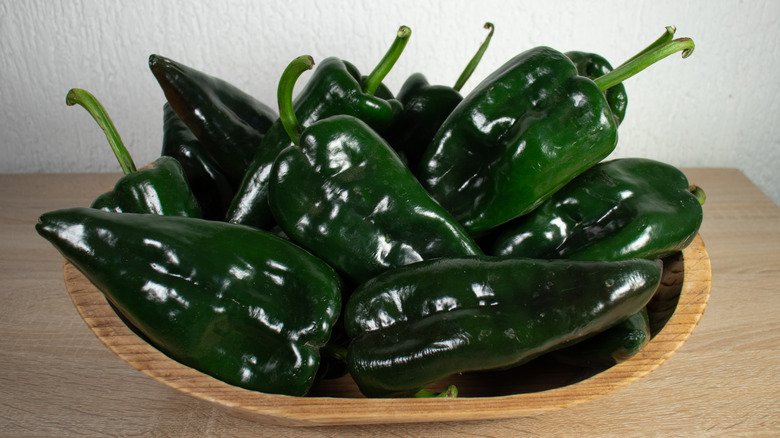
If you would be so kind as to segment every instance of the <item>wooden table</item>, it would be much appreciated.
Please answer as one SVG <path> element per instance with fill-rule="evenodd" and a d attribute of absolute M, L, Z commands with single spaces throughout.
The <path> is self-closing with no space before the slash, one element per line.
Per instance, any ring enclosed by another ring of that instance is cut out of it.
<path fill-rule="evenodd" d="M 0 436 L 103 436 L 107 435 L 222 436 L 441 436 L 445 435 L 510 436 L 542 435 L 547 436 L 709 436 L 780 435 L 780 208 L 736 169 L 684 169 L 691 180 L 706 189 L 708 196 L 701 233 L 711 259 L 713 276 L 711 297 L 705 315 L 687 343 L 658 369 L 640 381 L 597 400 L 538 415 L 503 420 L 415 424 L 297 428 L 270 426 L 231 416 L 222 409 L 178 392 L 140 373 L 112 353 L 93 335 L 76 311 L 63 285 L 61 256 L 33 230 L 38 216 L 47 210 L 87 204 L 120 176 L 115 174 L 0 175 L 0 280 L 3 304 L 0 319 Z"/>

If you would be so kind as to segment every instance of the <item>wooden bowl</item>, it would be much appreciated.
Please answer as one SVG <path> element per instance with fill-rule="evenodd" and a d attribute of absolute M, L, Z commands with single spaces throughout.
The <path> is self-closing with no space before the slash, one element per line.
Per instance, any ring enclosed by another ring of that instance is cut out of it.
<path fill-rule="evenodd" d="M 701 237 L 697 236 L 696 240 L 680 254 L 665 259 L 662 286 L 648 306 L 653 338 L 640 353 L 627 361 L 604 370 L 585 369 L 562 365 L 541 358 L 526 365 L 508 371 L 463 374 L 440 383 L 442 388 L 451 383 L 457 385 L 461 396 L 454 399 L 367 399 L 360 394 L 353 380 L 348 376 L 320 382 L 306 398 L 266 394 L 242 389 L 222 382 L 170 359 L 140 338 L 120 320 L 99 291 L 74 267 L 66 261 L 63 268 L 66 287 L 80 315 L 99 339 L 118 356 L 154 379 L 190 395 L 226 408 L 232 414 L 271 424 L 296 425 L 324 425 L 479 420 L 523 416 L 561 408 L 603 396 L 636 381 L 657 368 L 683 345 L 697 325 L 705 309 L 711 291 L 711 271 L 710 260 Z"/>

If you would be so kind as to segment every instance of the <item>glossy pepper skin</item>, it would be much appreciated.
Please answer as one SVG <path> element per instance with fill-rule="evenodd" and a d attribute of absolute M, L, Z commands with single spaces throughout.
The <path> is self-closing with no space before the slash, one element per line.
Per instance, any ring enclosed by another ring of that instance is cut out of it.
<path fill-rule="evenodd" d="M 290 395 L 305 395 L 312 384 L 319 365 L 319 348 L 327 342 L 340 310 L 340 280 L 336 273 L 322 261 L 289 242 L 258 230 L 221 222 L 181 217 L 114 213 L 85 208 L 71 208 L 43 214 L 35 228 L 97 287 L 120 313 L 156 347 L 175 360 L 231 384 L 251 390 Z"/>
<path fill-rule="evenodd" d="M 396 125 L 387 135 L 388 141 L 399 156 L 411 169 L 416 169 L 425 150 L 444 121 L 452 111 L 463 99 L 461 93 L 452 87 L 441 85 L 431 85 L 422 73 L 414 73 L 403 84 L 396 97 L 404 106 L 404 110 Z"/>
<path fill-rule="evenodd" d="M 91 205 L 92 208 L 115 212 L 153 214 L 158 215 L 181 216 L 200 218 L 202 214 L 200 207 L 191 190 L 186 176 L 179 162 L 172 157 L 159 157 L 153 162 L 151 167 L 141 169 L 123 176 L 115 184 L 113 189 L 98 196 Z"/>
<path fill-rule="evenodd" d="M 168 102 L 174 111 L 195 135 L 208 153 L 219 165 L 235 186 L 241 181 L 265 133 L 277 118 L 277 114 L 270 108 L 247 93 L 226 81 L 165 57 L 152 54 L 149 59 L 149 67 L 162 89 Z"/>
<path fill-rule="evenodd" d="M 352 340 L 347 353 L 348 368 L 362 393 L 369 397 L 405 396 L 454 373 L 514 367 L 575 340 L 601 331 L 641 310 L 651 298 L 661 279 L 662 262 L 641 259 L 615 262 L 544 260 L 479 256 L 425 261 L 392 270 L 373 278 L 355 290 L 345 306 L 345 330 Z"/>
<path fill-rule="evenodd" d="M 599 54 L 581 51 L 570 51 L 565 54 L 575 65 L 579 74 L 591 79 L 595 79 L 603 76 L 613 70 L 612 66 L 604 57 Z M 614 117 L 617 125 L 621 124 L 625 116 L 628 101 L 626 89 L 624 84 L 620 83 L 606 90 L 605 93 L 606 99 Z"/>
<path fill-rule="evenodd" d="M 228 206 L 234 195 L 234 188 L 228 177 L 211 156 L 207 154 L 200 142 L 173 110 L 167 102 L 163 107 L 163 135 L 161 155 L 174 158 L 180 163 L 192 191 L 200 207 L 204 218 L 212 220 L 223 220 Z"/>
<path fill-rule="evenodd" d="M 424 190 L 410 171 L 381 136 L 357 118 L 340 115 L 317 121 L 303 130 L 298 145 L 288 147 L 279 154 L 270 173 L 270 205 L 275 218 L 288 237 L 327 262 L 354 283 L 361 283 L 387 269 L 437 257 L 481 254 L 480 250 L 468 234 Z"/>
<path fill-rule="evenodd" d="M 534 211 L 503 227 L 488 253 L 503 256 L 541 258 L 562 258 L 582 260 L 617 260 L 631 258 L 661 258 L 686 248 L 695 237 L 703 220 L 703 191 L 690 185 L 685 175 L 674 166 L 654 160 L 642 158 L 625 158 L 603 162 L 583 173 L 543 203 Z"/>
<path fill-rule="evenodd" d="M 651 339 L 650 324 L 647 309 L 643 308 L 640 312 L 630 316 L 623 321 L 589 338 L 570 346 L 557 350 L 553 354 L 559 361 L 577 366 L 595 368 L 607 368 L 627 360 L 636 355 Z"/>
<path fill-rule="evenodd" d="M 130 154 L 127 150 L 109 114 L 97 98 L 86 90 L 76 88 L 69 90 L 66 99 L 67 106 L 80 105 L 90 114 L 104 133 L 124 174 L 115 184 L 113 189 L 97 197 L 91 204 L 92 208 L 108 211 L 194 217 L 201 217 L 202 213 L 200 207 L 191 190 L 189 183 L 179 162 L 171 157 L 160 157 L 149 167 L 138 170 Z"/>
<path fill-rule="evenodd" d="M 311 78 L 297 96 L 293 103 L 295 114 L 302 126 L 306 127 L 318 120 L 340 114 L 350 115 L 358 118 L 380 133 L 386 131 L 403 110 L 402 104 L 395 99 L 389 98 L 390 94 L 385 87 L 381 87 L 376 94 L 367 94 L 362 87 L 362 77 L 357 69 L 351 63 L 332 57 L 319 62 Z M 226 217 L 227 222 L 243 224 L 262 229 L 270 229 L 275 223 L 268 206 L 268 190 L 270 170 L 278 154 L 292 143 L 281 121 L 277 120 L 267 133 L 265 138 L 253 159 L 250 167 L 236 194 Z"/>
<path fill-rule="evenodd" d="M 487 77 L 455 108 L 425 152 L 416 173 L 426 190 L 472 233 L 484 231 L 527 213 L 577 175 L 600 161 L 612 152 L 617 142 L 617 125 L 603 93 L 593 81 L 579 75 L 574 64 L 562 53 L 547 47 L 538 47 L 519 54 Z"/>
<path fill-rule="evenodd" d="M 445 120 L 454 109 L 463 99 L 460 91 L 475 70 L 488 47 L 494 32 L 494 24 L 487 22 L 484 28 L 490 31 L 486 38 L 453 86 L 439 85 L 431 85 L 424 75 L 418 72 L 411 75 L 403 84 L 396 97 L 403 105 L 404 109 L 396 124 L 385 137 L 410 169 L 416 169 L 422 155 Z"/>

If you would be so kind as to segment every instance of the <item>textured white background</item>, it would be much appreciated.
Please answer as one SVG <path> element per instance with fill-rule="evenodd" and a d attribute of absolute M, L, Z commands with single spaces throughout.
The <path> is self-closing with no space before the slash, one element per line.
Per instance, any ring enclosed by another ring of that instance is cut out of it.
<path fill-rule="evenodd" d="M 536 45 L 547 45 L 562 51 L 579 50 L 599 52 L 616 66 L 658 37 L 667 25 L 677 25 L 677 36 L 692 36 L 698 48 L 690 58 L 670 57 L 626 82 L 629 97 L 628 114 L 620 130 L 620 141 L 613 157 L 638 156 L 653 158 L 679 166 L 737 166 L 780 204 L 780 133 L 777 102 L 780 97 L 780 2 L 772 0 L 632 1 L 421 1 L 297 1 L 224 0 L 211 2 L 187 0 L 100 1 L 96 0 L 0 0 L 0 173 L 120 171 L 102 133 L 82 108 L 65 106 L 65 93 L 74 86 L 92 91 L 106 106 L 137 163 L 151 162 L 161 151 L 163 95 L 147 66 L 147 57 L 155 52 L 224 79 L 274 107 L 276 80 L 288 62 L 298 55 L 309 54 L 317 60 L 334 55 L 351 61 L 366 74 L 384 54 L 400 24 L 409 25 L 414 32 L 403 56 L 385 82 L 395 92 L 410 73 L 421 70 L 432 83 L 452 84 L 484 37 L 483 22 L 493 21 L 496 34 L 483 62 L 463 91 L 467 92 L 486 75 L 514 55 Z"/>

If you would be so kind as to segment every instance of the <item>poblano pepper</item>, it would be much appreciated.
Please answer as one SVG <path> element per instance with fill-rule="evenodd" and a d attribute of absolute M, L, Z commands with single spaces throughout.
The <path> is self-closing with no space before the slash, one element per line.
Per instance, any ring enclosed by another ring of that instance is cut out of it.
<path fill-rule="evenodd" d="M 213 157 L 236 187 L 241 181 L 265 133 L 277 118 L 276 112 L 250 95 L 224 80 L 207 74 L 188 66 L 158 55 L 149 56 L 149 67 L 157 80 L 173 110 L 196 136 L 209 155 Z"/>
<path fill-rule="evenodd" d="M 589 338 L 570 346 L 565 347 L 554 352 L 553 356 L 561 362 L 582 367 L 599 368 L 607 368 L 627 360 L 636 355 L 651 339 L 650 323 L 647 309 L 643 308 L 640 312 L 630 316 L 623 321 Z"/>
<path fill-rule="evenodd" d="M 696 236 L 703 219 L 702 205 L 705 199 L 703 190 L 690 184 L 684 174 L 674 166 L 654 160 L 642 158 L 623 158 L 600 163 L 578 176 L 540 205 L 536 210 L 501 227 L 495 241 L 487 252 L 494 255 L 537 258 L 561 258 L 583 260 L 618 260 L 630 258 L 661 258 L 682 250 L 688 246 Z"/>
<path fill-rule="evenodd" d="M 315 121 L 304 129 L 295 117 L 292 107 L 292 88 L 299 75 L 314 65 L 311 57 L 301 56 L 289 65 L 280 82 L 280 116 L 293 144 L 278 154 L 270 173 L 269 205 L 278 223 L 290 239 L 323 259 L 355 283 L 360 283 L 387 269 L 432 258 L 482 253 L 472 239 L 424 190 L 413 175 L 383 138 L 357 117 L 338 115 Z"/>
<path fill-rule="evenodd" d="M 340 278 L 327 264 L 291 243 L 259 230 L 227 223 L 194 218 L 107 212 L 88 208 L 71 208 L 44 213 L 35 229 L 95 285 L 126 320 L 157 348 L 173 359 L 230 384 L 251 390 L 299 396 L 307 393 L 314 380 L 320 359 L 319 348 L 326 344 L 340 311 Z"/>
<path fill-rule="evenodd" d="M 614 70 L 611 65 L 603 56 L 593 53 L 578 51 L 570 51 L 565 54 L 575 65 L 579 74 L 592 79 L 596 79 Z M 620 125 L 624 119 L 628 102 L 626 90 L 624 84 L 620 83 L 605 90 L 605 96 L 617 124 Z M 672 40 L 677 28 L 673 26 L 667 26 L 663 35 L 649 46 L 629 60 L 630 61 Z"/>
<path fill-rule="evenodd" d="M 641 259 L 622 261 L 589 261 L 545 260 L 475 256 L 424 261 L 388 271 L 373 278 L 356 289 L 346 303 L 344 321 L 347 334 L 353 339 L 348 349 L 347 362 L 351 374 L 363 394 L 370 397 L 407 396 L 454 373 L 514 367 L 576 340 L 600 332 L 642 309 L 653 295 L 661 279 L 662 262 Z"/>
<path fill-rule="evenodd" d="M 480 61 L 489 44 L 494 32 L 493 24 L 487 22 L 484 27 L 489 30 L 489 34 L 452 87 L 443 85 L 431 85 L 422 73 L 414 73 L 405 81 L 395 98 L 404 105 L 404 110 L 398 121 L 385 137 L 401 158 L 412 169 L 416 169 L 421 156 L 444 121 L 452 111 L 463 99 L 460 90 L 473 73 Z"/>
<path fill-rule="evenodd" d="M 204 218 L 214 220 L 224 220 L 226 210 L 234 195 L 235 188 L 228 177 L 212 157 L 206 153 L 201 143 L 166 102 L 163 107 L 163 135 L 161 155 L 174 158 L 180 163 L 192 191 L 203 213 Z"/>
<path fill-rule="evenodd" d="M 574 63 L 579 75 L 594 79 L 602 76 L 614 70 L 611 65 L 603 56 L 593 53 L 578 51 L 569 51 L 564 54 Z M 617 125 L 621 124 L 625 116 L 628 100 L 625 85 L 620 83 L 604 91 L 609 107 Z"/>
<path fill-rule="evenodd" d="M 102 104 L 88 91 L 80 89 L 71 89 L 65 98 L 68 106 L 79 104 L 89 113 L 102 129 L 125 175 L 117 180 L 113 189 L 97 197 L 90 207 L 108 211 L 195 217 L 201 217 L 201 210 L 192 192 L 181 165 L 175 159 L 168 157 L 161 157 L 155 160 L 150 168 L 137 169 L 131 156 L 127 150 L 113 122 Z"/>
<path fill-rule="evenodd" d="M 617 144 L 617 124 L 603 92 L 662 58 L 682 50 L 684 58 L 693 51 L 693 42 L 689 39 L 678 39 L 663 44 L 603 76 L 594 80 L 579 75 L 572 61 L 563 54 L 548 47 L 538 47 L 519 54 L 486 78 L 455 108 L 438 132 L 423 156 L 416 175 L 430 194 L 473 234 L 485 231 L 531 211 L 566 183 L 610 154 Z"/>
<path fill-rule="evenodd" d="M 295 114 L 302 126 L 306 127 L 318 120 L 334 115 L 343 114 L 357 117 L 373 129 L 381 133 L 388 129 L 403 110 L 401 103 L 391 97 L 391 93 L 382 85 L 382 81 L 400 56 L 411 34 L 411 30 L 403 25 L 398 31 L 395 40 L 384 57 L 368 77 L 363 78 L 355 66 L 345 61 L 332 57 L 320 62 L 311 78 L 297 96 L 293 104 Z M 268 205 L 269 172 L 279 152 L 293 144 L 281 121 L 277 120 L 267 133 L 251 164 L 250 168 L 241 184 L 226 216 L 227 221 L 269 230 L 275 223 Z"/>

